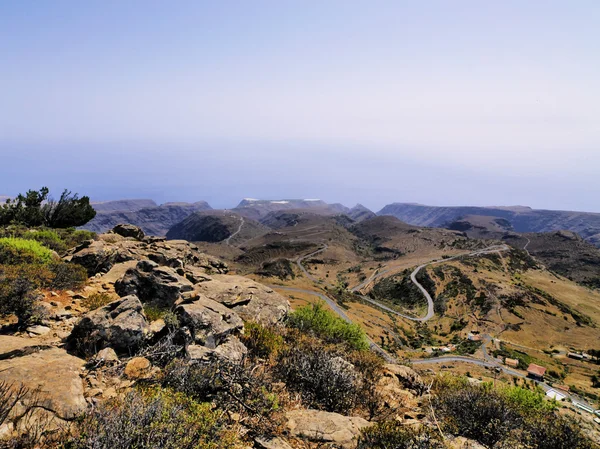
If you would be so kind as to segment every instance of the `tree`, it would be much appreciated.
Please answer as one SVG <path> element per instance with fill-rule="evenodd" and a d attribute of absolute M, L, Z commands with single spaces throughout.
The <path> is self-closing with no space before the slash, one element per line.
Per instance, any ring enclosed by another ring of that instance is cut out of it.
<path fill-rule="evenodd" d="M 0 208 L 0 225 L 18 224 L 30 227 L 45 225 L 54 228 L 62 228 L 82 226 L 93 218 L 96 213 L 89 201 L 89 197 L 85 196 L 81 198 L 65 189 L 57 202 L 49 197 L 49 191 L 48 187 L 42 187 L 39 191 L 29 190 L 25 195 L 19 194 L 15 199 L 9 200 Z"/>
<path fill-rule="evenodd" d="M 64 228 L 81 226 L 88 222 L 95 217 L 96 212 L 90 204 L 89 197 L 85 196 L 79 198 L 77 194 L 73 194 L 65 188 L 58 201 L 50 200 L 45 203 L 42 207 L 42 211 L 45 225 L 52 228 Z"/>

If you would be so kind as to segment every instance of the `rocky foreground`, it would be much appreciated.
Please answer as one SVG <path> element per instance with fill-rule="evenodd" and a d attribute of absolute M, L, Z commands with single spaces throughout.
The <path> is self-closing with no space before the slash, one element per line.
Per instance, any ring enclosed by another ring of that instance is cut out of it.
<path fill-rule="evenodd" d="M 48 313 L 42 323 L 11 335 L 0 335 L 0 381 L 15 385 L 22 384 L 36 395 L 36 409 L 24 419 L 23 407 L 16 407 L 7 423 L 0 428 L 0 437 L 24 431 L 32 422 L 43 422 L 45 430 L 63 428 L 88 409 L 108 399 L 123 395 L 137 384 L 160 375 L 161 369 L 150 361 L 160 353 L 170 329 L 169 320 L 176 319 L 181 326 L 178 334 L 188 363 L 213 359 L 241 361 L 249 351 L 241 340 L 246 322 L 274 325 L 285 319 L 291 308 L 287 299 L 265 286 L 244 277 L 229 274 L 225 263 L 199 252 L 196 246 L 184 241 L 166 241 L 162 238 L 148 237 L 137 227 L 120 225 L 110 233 L 99 235 L 97 240 L 89 241 L 72 250 L 64 259 L 85 266 L 90 278 L 88 285 L 78 292 L 46 292 L 42 302 Z M 326 443 L 330 447 L 354 448 L 358 433 L 372 423 L 361 417 L 350 417 L 330 412 L 297 408 L 285 412 L 285 424 L 280 436 L 258 437 L 253 440 L 254 447 L 270 449 L 311 446 L 314 442 Z M 408 424 L 417 423 L 425 416 L 421 411 L 426 390 L 420 377 L 407 366 L 388 365 L 378 387 L 384 399 L 399 410 L 399 418 Z M 89 310 L 92 298 L 108 298 L 101 307 Z M 455 447 L 478 447 L 475 443 L 457 438 Z M 148 310 L 169 311 L 160 318 L 149 317 Z"/>

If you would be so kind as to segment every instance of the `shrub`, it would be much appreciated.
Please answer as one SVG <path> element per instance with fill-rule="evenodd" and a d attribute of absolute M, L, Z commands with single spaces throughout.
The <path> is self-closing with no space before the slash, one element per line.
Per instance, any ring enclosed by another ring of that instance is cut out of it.
<path fill-rule="evenodd" d="M 25 232 L 20 236 L 24 239 L 34 240 L 39 242 L 46 247 L 57 252 L 61 253 L 67 250 L 67 246 L 61 238 L 56 231 L 51 230 L 47 229 L 38 229 Z"/>
<path fill-rule="evenodd" d="M 438 435 L 434 434 L 428 429 L 424 427 L 417 429 L 404 425 L 397 421 L 385 421 L 363 429 L 358 439 L 357 445 L 357 449 L 442 449 L 446 447 L 440 439 Z"/>
<path fill-rule="evenodd" d="M 144 312 L 146 316 L 149 321 L 155 321 L 161 319 L 169 312 L 169 308 L 158 306 L 154 304 L 144 304 Z"/>
<path fill-rule="evenodd" d="M 20 238 L 5 237 L 0 239 L 0 263 L 13 265 L 25 263 L 50 263 L 54 258 L 53 252 L 37 241 Z"/>
<path fill-rule="evenodd" d="M 300 394 L 304 403 L 308 406 L 332 412 L 348 413 L 357 405 L 362 386 L 361 377 L 353 365 L 340 356 L 339 352 L 332 348 L 323 347 L 316 339 L 299 339 L 295 344 L 282 351 L 277 360 L 275 368 L 279 377 L 287 384 L 289 389 Z"/>
<path fill-rule="evenodd" d="M 291 313 L 288 318 L 288 325 L 305 332 L 309 332 L 329 343 L 342 343 L 346 344 L 352 348 L 360 350 L 365 350 L 369 348 L 369 344 L 365 333 L 358 325 L 347 322 L 325 308 L 323 303 L 316 303 L 311 306 L 302 307 Z"/>
<path fill-rule="evenodd" d="M 90 295 L 86 298 L 81 301 L 81 305 L 91 311 L 98 309 L 106 305 L 115 300 L 112 296 L 107 293 L 103 292 L 97 292 Z"/>
<path fill-rule="evenodd" d="M 163 386 L 171 388 L 184 394 L 198 401 L 211 401 L 219 408 L 230 414 L 235 413 L 239 415 L 239 421 L 244 423 L 252 436 L 258 436 L 269 435 L 276 431 L 281 422 L 281 416 L 277 413 L 280 409 L 280 395 L 283 387 L 275 385 L 268 373 L 259 365 L 253 365 L 246 360 L 239 362 L 215 359 L 207 362 L 197 363 L 189 363 L 189 361 L 175 360 L 165 368 L 163 376 Z"/>
<path fill-rule="evenodd" d="M 54 261 L 49 264 L 49 268 L 53 274 L 53 278 L 48 287 L 60 290 L 75 289 L 81 288 L 85 283 L 87 279 L 87 272 L 85 268 L 80 265 L 61 261 Z"/>
<path fill-rule="evenodd" d="M 75 436 L 65 438 L 64 446 L 73 449 L 102 448 L 143 449 L 159 448 L 172 449 L 223 449 L 240 447 L 239 442 L 234 433 L 225 429 L 219 412 L 213 411 L 210 404 L 199 403 L 181 394 L 171 392 L 167 390 L 155 388 L 145 391 L 132 391 L 123 398 L 111 400 L 101 404 L 95 408 L 76 425 Z"/>
<path fill-rule="evenodd" d="M 35 290 L 41 286 L 50 282 L 53 276 L 52 272 L 44 265 L 24 265 L 0 265 L 0 316 L 14 315 L 19 319 L 19 324 L 24 325 L 31 321 L 35 321 L 35 318 L 39 313 L 38 299 Z"/>
<path fill-rule="evenodd" d="M 248 349 L 250 354 L 253 357 L 266 358 L 277 355 L 284 345 L 284 338 L 273 329 L 254 322 L 246 322 L 244 329 L 244 334 L 241 338 L 242 341 Z"/>

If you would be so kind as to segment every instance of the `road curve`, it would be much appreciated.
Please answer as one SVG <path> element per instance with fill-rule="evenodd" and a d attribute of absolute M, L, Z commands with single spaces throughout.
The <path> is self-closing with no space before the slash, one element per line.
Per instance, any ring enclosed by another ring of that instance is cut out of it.
<path fill-rule="evenodd" d="M 230 244 L 230 240 L 238 234 L 241 230 L 244 224 L 244 217 L 240 217 L 240 223 L 238 229 L 223 241 L 227 245 L 231 246 Z"/>
<path fill-rule="evenodd" d="M 430 320 L 434 315 L 434 303 L 433 299 L 429 293 L 418 281 L 416 277 L 420 270 L 430 265 L 448 262 L 463 257 L 472 257 L 492 253 L 505 251 L 511 249 L 506 245 L 494 245 L 484 249 L 462 254 L 447 258 L 433 260 L 417 267 L 410 275 L 411 280 L 419 289 L 426 298 L 428 305 L 427 314 L 423 317 L 413 317 L 400 313 L 395 310 L 380 303 L 364 295 L 358 294 L 362 299 L 382 309 L 401 317 L 414 321 L 424 322 Z M 369 282 L 387 273 L 392 270 L 384 270 L 371 278 L 350 290 L 355 293 L 365 286 Z"/>

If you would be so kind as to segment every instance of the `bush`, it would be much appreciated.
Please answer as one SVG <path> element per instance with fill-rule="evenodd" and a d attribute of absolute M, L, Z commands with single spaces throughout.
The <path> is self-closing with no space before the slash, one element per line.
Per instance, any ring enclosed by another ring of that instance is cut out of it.
<path fill-rule="evenodd" d="M 268 372 L 259 365 L 253 365 L 246 360 L 239 362 L 235 362 L 224 360 L 214 359 L 208 362 L 192 363 L 188 361 L 176 360 L 165 368 L 163 376 L 163 386 L 174 389 L 198 401 L 211 401 L 219 408 L 230 414 L 234 413 L 239 415 L 239 421 L 244 423 L 252 436 L 261 436 L 273 434 L 281 423 L 281 416 L 277 413 L 280 409 L 280 395 L 283 391 L 283 387 L 274 384 Z"/>
<path fill-rule="evenodd" d="M 491 384 L 472 385 L 460 380 L 444 378 L 436 384 L 437 395 L 434 399 L 434 408 L 444 431 L 474 439 L 487 447 L 494 447 L 498 444 L 504 447 L 513 447 L 519 442 L 532 449 L 586 449 L 595 447 L 573 421 L 556 412 L 554 403 L 545 401 L 540 391 L 530 391 L 517 387 L 506 387 L 494 389 Z"/>
<path fill-rule="evenodd" d="M 275 356 L 280 352 L 284 345 L 284 338 L 273 329 L 254 322 L 246 322 L 244 329 L 244 334 L 241 338 L 242 341 L 248 349 L 251 357 L 267 358 Z"/>
<path fill-rule="evenodd" d="M 277 360 L 275 369 L 279 377 L 287 384 L 289 389 L 300 394 L 303 401 L 307 406 L 333 412 L 348 413 L 358 404 L 362 386 L 362 380 L 360 375 L 353 365 L 346 361 L 335 348 L 328 348 L 319 343 L 317 339 L 305 339 L 297 341 L 287 349 L 283 350 Z"/>
<path fill-rule="evenodd" d="M 41 286 L 47 284 L 52 280 L 53 275 L 46 265 L 20 265 L 0 265 L 0 316 L 14 315 L 19 319 L 19 324 L 24 325 L 35 320 L 36 315 L 39 315 L 40 309 L 38 305 L 38 299 L 35 290 Z"/>
<path fill-rule="evenodd" d="M 344 343 L 354 349 L 361 350 L 368 350 L 369 344 L 365 333 L 358 325 L 347 322 L 325 308 L 323 303 L 316 303 L 311 306 L 302 307 L 291 313 L 288 318 L 288 325 L 301 331 L 305 332 L 309 332 L 329 343 Z"/>
<path fill-rule="evenodd" d="M 168 449 L 224 449 L 241 447 L 234 433 L 225 429 L 219 412 L 213 411 L 210 404 L 199 403 L 184 395 L 161 389 L 151 389 L 146 391 L 131 391 L 126 397 L 105 402 L 96 407 L 75 426 L 75 436 L 64 438 L 64 447 L 72 449 L 104 448 L 141 449 L 153 449 L 158 447 Z"/>
<path fill-rule="evenodd" d="M 61 261 L 54 261 L 49 264 L 49 268 L 53 275 L 53 279 L 47 287 L 60 290 L 77 289 L 82 287 L 88 278 L 86 269 L 80 265 Z"/>
<path fill-rule="evenodd" d="M 90 295 L 86 298 L 81 301 L 81 305 L 90 311 L 96 310 L 100 308 L 105 306 L 116 299 L 107 293 L 103 292 L 98 292 Z"/>
<path fill-rule="evenodd" d="M 359 437 L 356 449 L 442 449 L 446 447 L 440 439 L 438 435 L 433 434 L 430 430 L 424 427 L 417 429 L 404 425 L 397 421 L 385 421 L 364 429 Z"/>
<path fill-rule="evenodd" d="M 6 264 L 15 265 L 25 263 L 49 263 L 55 258 L 53 252 L 37 241 L 20 238 L 5 237 L 0 239 L 0 264 Z"/>

